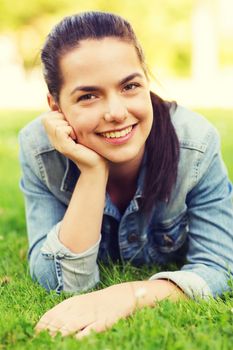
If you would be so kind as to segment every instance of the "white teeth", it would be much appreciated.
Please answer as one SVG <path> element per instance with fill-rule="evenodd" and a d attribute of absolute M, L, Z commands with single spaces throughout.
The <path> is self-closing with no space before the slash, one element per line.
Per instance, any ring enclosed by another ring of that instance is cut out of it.
<path fill-rule="evenodd" d="M 129 127 L 125 129 L 120 131 L 112 132 L 101 133 L 102 136 L 108 138 L 117 138 L 125 136 L 129 133 L 131 132 L 132 128 L 132 126 Z"/>

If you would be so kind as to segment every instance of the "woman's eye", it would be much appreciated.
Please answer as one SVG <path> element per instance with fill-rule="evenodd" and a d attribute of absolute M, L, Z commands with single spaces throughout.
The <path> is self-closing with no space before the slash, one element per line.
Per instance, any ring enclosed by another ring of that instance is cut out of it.
<path fill-rule="evenodd" d="M 92 100 L 96 98 L 97 97 L 93 94 L 87 94 L 80 96 L 77 101 L 79 101 Z"/>
<path fill-rule="evenodd" d="M 141 85 L 137 83 L 129 83 L 131 84 L 127 84 L 124 88 L 124 90 L 128 91 L 129 90 L 134 90 Z"/>

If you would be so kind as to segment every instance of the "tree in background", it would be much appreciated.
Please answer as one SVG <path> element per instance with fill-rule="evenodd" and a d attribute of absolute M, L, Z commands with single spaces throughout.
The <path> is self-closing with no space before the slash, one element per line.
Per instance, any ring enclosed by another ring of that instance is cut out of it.
<path fill-rule="evenodd" d="M 8 0 L 0 0 L 0 32 L 6 33 L 16 41 L 26 69 L 30 69 L 39 64 L 39 54 L 46 35 L 54 24 L 66 15 L 87 10 L 97 10 L 117 13 L 128 19 L 132 23 L 137 35 L 144 47 L 149 66 L 154 73 L 161 72 L 170 75 L 175 75 L 182 77 L 207 73 L 216 69 L 220 57 L 221 63 L 232 61 L 233 55 L 232 45 L 228 45 L 230 40 L 217 42 L 218 36 L 217 29 L 227 21 L 221 20 L 223 24 L 219 23 L 223 7 L 229 9 L 228 14 L 233 10 L 232 0 L 147 0 L 117 0 L 87 0 L 83 1 L 71 0 L 17 0 L 13 3 Z M 231 23 L 232 30 L 230 39 L 232 40 L 233 28 Z M 228 22 L 232 22 L 232 16 Z"/>
<path fill-rule="evenodd" d="M 20 53 L 23 58 L 24 66 L 27 70 L 39 64 L 39 57 L 40 49 L 48 32 L 55 23 L 64 16 L 74 13 L 89 10 L 96 10 L 114 12 L 119 14 L 126 18 L 132 23 L 139 38 L 143 44 L 148 60 L 148 65 L 153 68 L 154 65 L 162 70 L 164 66 L 172 72 L 183 75 L 188 74 L 191 66 L 190 47 L 190 35 L 191 31 L 190 22 L 192 4 L 193 0 L 164 0 L 162 6 L 160 0 L 147 1 L 141 0 L 134 1 L 128 0 L 111 1 L 105 0 L 87 0 L 83 1 L 69 0 L 33 0 L 15 1 L 13 5 L 9 0 L 0 0 L 0 31 L 9 35 L 16 40 Z"/>

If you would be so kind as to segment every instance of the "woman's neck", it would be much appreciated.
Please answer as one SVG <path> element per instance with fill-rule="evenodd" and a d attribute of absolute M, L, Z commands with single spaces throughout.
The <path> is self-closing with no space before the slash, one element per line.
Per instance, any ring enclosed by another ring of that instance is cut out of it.
<path fill-rule="evenodd" d="M 119 165 L 110 167 L 109 177 L 107 185 L 107 192 L 109 193 L 111 200 L 117 207 L 119 211 L 123 214 L 129 203 L 132 199 L 136 191 L 137 187 L 137 181 L 138 173 L 140 165 L 132 167 L 131 165 L 129 168 L 129 164 L 123 165 L 124 164 Z"/>
<path fill-rule="evenodd" d="M 120 184 L 122 189 L 122 187 L 126 187 L 131 185 L 134 186 L 137 181 L 138 174 L 143 157 L 144 152 L 144 148 L 138 156 L 130 161 L 123 163 L 120 164 L 112 163 L 109 164 L 109 173 L 108 186 L 113 187 L 117 186 Z"/>
<path fill-rule="evenodd" d="M 140 152 L 135 158 L 130 161 L 123 163 L 119 164 L 113 163 L 109 163 L 109 176 L 107 186 L 107 191 L 109 194 L 113 203 L 118 207 L 119 211 L 123 214 L 126 208 L 128 207 L 129 203 L 133 198 L 137 188 L 137 180 L 141 163 L 143 158 L 144 152 L 144 147 Z"/>

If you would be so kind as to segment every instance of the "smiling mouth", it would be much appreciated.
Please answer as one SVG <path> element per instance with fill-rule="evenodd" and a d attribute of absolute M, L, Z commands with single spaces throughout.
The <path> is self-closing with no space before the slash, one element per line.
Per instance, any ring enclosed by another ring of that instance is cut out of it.
<path fill-rule="evenodd" d="M 103 136 L 103 137 L 111 139 L 115 138 L 119 138 L 124 137 L 130 133 L 135 125 L 132 125 L 122 130 L 118 131 L 114 131 L 99 133 L 99 135 Z"/>

